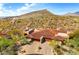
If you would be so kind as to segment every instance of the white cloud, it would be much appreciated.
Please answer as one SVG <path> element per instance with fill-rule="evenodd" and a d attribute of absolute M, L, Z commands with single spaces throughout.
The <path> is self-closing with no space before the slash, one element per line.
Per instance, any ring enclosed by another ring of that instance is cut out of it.
<path fill-rule="evenodd" d="M 4 13 L 2 12 L 4 11 L 0 10 L 0 14 Z"/>
<path fill-rule="evenodd" d="M 28 2 L 27 4 L 26 2 L 25 6 L 29 6 Z"/>
<path fill-rule="evenodd" d="M 18 12 L 21 13 L 19 12 L 23 13 L 28 10 L 32 7 L 36 5 L 35 3 L 29 4 L 30 3 L 26 3 L 25 5 L 18 9 L 17 8 L 17 12 Z"/>
<path fill-rule="evenodd" d="M 3 7 L 3 4 L 0 4 L 0 11 Z"/>
<path fill-rule="evenodd" d="M 25 13 L 32 7 L 36 5 L 35 3 L 29 4 L 30 3 L 26 3 L 25 5 L 15 10 L 10 9 L 6 9 L 2 6 L 5 4 L 0 4 L 0 16 L 15 16 L 20 15 Z M 10 8 L 11 8 L 11 7 L 10 6 Z"/>
<path fill-rule="evenodd" d="M 16 12 L 15 12 L 12 10 L 4 10 L 4 16 L 16 16 Z"/>
<path fill-rule="evenodd" d="M 9 16 L 13 16 L 17 14 L 15 14 L 16 12 L 11 11 L 13 10 L 6 10 L 2 5 L 0 8 L 0 17 Z"/>
<path fill-rule="evenodd" d="M 3 4 L 0 4 L 0 16 L 2 16 L 4 12 L 3 11 L 4 7 L 3 9 Z"/>

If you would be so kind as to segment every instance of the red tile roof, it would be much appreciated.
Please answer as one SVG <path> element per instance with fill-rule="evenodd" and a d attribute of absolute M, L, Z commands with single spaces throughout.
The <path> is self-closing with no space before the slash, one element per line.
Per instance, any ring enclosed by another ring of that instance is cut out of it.
<path fill-rule="evenodd" d="M 44 36 L 45 39 L 50 40 L 56 38 L 58 40 L 63 41 L 63 37 L 58 36 L 60 37 L 55 37 L 56 34 L 60 32 L 59 31 L 50 29 L 44 29 L 37 32 L 34 32 L 30 34 L 27 35 L 28 38 L 32 38 L 39 41 L 41 36 Z"/>

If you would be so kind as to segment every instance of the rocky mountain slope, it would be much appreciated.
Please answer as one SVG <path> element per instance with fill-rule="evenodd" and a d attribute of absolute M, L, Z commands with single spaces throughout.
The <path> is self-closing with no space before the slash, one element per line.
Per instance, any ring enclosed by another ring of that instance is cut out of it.
<path fill-rule="evenodd" d="M 45 9 L 43 10 L 36 11 L 29 13 L 18 16 L 17 16 L 2 18 L 6 20 L 0 20 L 0 28 L 8 28 L 8 29 L 12 27 L 13 26 L 16 28 L 20 29 L 24 29 L 25 27 L 34 28 L 59 28 L 59 27 L 64 29 L 71 30 L 79 28 L 79 17 L 77 16 L 61 16 L 55 15 L 48 11 L 48 10 Z"/>

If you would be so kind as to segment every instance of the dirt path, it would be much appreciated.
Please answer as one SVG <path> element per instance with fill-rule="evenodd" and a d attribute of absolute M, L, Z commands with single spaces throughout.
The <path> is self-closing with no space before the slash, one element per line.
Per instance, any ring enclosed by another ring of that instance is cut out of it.
<path fill-rule="evenodd" d="M 46 42 L 42 44 L 40 44 L 40 42 L 35 41 L 30 45 L 26 45 L 22 46 L 20 50 L 18 51 L 18 55 L 22 55 L 31 54 L 37 54 L 48 55 L 52 55 L 53 53 L 53 48 L 47 44 L 49 43 L 47 42 Z"/>

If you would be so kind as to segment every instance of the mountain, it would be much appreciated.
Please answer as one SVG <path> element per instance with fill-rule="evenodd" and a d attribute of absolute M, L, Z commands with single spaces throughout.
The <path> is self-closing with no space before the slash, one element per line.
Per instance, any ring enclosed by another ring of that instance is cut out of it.
<path fill-rule="evenodd" d="M 79 15 L 79 12 L 76 12 L 74 13 Z"/>
<path fill-rule="evenodd" d="M 36 18 L 40 17 L 43 17 L 48 15 L 53 16 L 51 15 L 55 15 L 53 14 L 47 10 L 46 9 L 35 11 L 28 13 L 18 16 L 21 18 L 25 18 L 36 17 L 34 18 L 38 17 Z"/>
<path fill-rule="evenodd" d="M 79 16 L 79 12 L 74 12 L 76 13 L 68 13 L 64 15 L 68 16 Z"/>
<path fill-rule="evenodd" d="M 79 28 L 79 17 L 77 16 L 60 16 L 56 15 L 45 9 L 43 10 L 34 11 L 32 12 L 23 14 L 23 15 L 16 16 L 6 17 L 1 20 L 0 21 L 0 28 L 4 29 L 5 31 L 15 29 L 15 28 L 20 30 L 24 30 L 26 27 L 33 28 L 50 28 L 54 29 L 59 28 L 70 30 L 76 29 Z"/>

